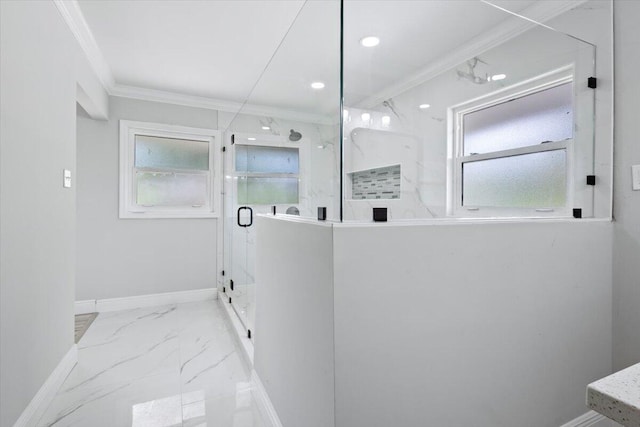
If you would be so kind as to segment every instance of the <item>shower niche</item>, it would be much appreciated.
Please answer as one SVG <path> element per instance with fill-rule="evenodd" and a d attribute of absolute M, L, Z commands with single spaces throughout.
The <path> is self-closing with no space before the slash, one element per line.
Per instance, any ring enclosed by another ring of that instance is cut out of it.
<path fill-rule="evenodd" d="M 390 199 L 400 199 L 401 187 L 401 164 L 376 168 L 349 173 L 351 188 L 351 199 L 356 200 L 360 200 L 371 199 L 375 200 Z"/>

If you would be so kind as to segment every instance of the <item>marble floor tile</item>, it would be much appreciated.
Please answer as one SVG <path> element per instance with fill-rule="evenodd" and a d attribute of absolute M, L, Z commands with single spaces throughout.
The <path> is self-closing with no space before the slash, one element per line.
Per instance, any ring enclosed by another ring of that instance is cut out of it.
<path fill-rule="evenodd" d="M 208 301 L 100 314 L 79 343 L 78 363 L 39 422 L 38 427 L 62 426 L 157 427 L 191 426 L 210 427 L 263 427 L 263 422 L 251 396 L 250 372 L 239 353 L 231 330 L 217 301 Z"/>
<path fill-rule="evenodd" d="M 175 374 L 152 376 L 120 383 L 112 383 L 91 388 L 85 387 L 59 393 L 38 424 L 38 427 L 48 427 L 85 426 L 89 427 L 140 426 L 150 426 L 165 427 L 182 425 L 182 404 L 179 379 Z"/>
<path fill-rule="evenodd" d="M 219 425 L 230 427 L 266 427 L 251 396 L 251 391 L 248 382 L 244 387 L 240 386 L 236 393 L 232 395 L 196 401 L 183 405 L 183 427 L 214 427 Z"/>

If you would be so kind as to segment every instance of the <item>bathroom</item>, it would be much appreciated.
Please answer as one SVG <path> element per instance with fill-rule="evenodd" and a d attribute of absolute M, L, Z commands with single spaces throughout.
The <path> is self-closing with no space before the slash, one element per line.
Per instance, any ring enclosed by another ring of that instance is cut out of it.
<path fill-rule="evenodd" d="M 584 410 L 584 391 L 588 383 L 607 374 L 611 364 L 611 260 L 612 98 L 611 4 L 607 2 L 564 3 L 426 2 L 380 3 L 345 1 L 341 37 L 330 39 L 340 25 L 338 4 L 307 3 L 247 102 L 259 105 L 269 88 L 279 87 L 288 76 L 279 65 L 296 68 L 294 45 L 301 43 L 298 31 L 316 26 L 333 49 L 305 39 L 325 62 L 336 61 L 333 79 L 324 77 L 324 89 L 341 87 L 332 104 L 318 97 L 315 111 L 328 116 L 324 133 L 343 142 L 323 158 L 327 196 L 322 202 L 309 197 L 310 205 L 300 216 L 287 215 L 284 206 L 263 210 L 255 221 L 255 244 L 247 258 L 255 275 L 254 310 L 246 342 L 255 380 L 265 390 L 282 425 L 330 426 L 445 425 L 594 425 L 603 420 Z M 326 154 L 326 145 L 311 143 L 311 156 Z M 302 63 L 298 74 L 315 81 Z M 225 279 L 222 291 L 235 300 Z M 597 89 L 589 78 L 597 76 Z"/>
<path fill-rule="evenodd" d="M 229 350 L 233 363 L 246 365 L 249 376 L 233 385 L 231 406 L 247 413 L 244 397 L 248 389 L 265 423 L 238 421 L 227 425 L 326 427 L 397 426 L 611 427 L 616 425 L 584 404 L 588 384 L 640 361 L 637 284 L 640 248 L 638 191 L 632 190 L 630 167 L 639 162 L 635 135 L 637 40 L 630 37 L 639 8 L 624 0 L 397 0 L 115 2 L 54 0 L 50 2 L 4 3 L 3 34 L 3 75 L 22 76 L 38 102 L 20 103 L 24 96 L 3 78 L 3 150 L 7 136 L 25 135 L 43 151 L 37 155 L 14 143 L 11 158 L 33 158 L 51 176 L 65 170 L 65 194 L 49 191 L 29 201 L 5 185 L 13 171 L 37 188 L 44 183 L 3 161 L 2 425 L 11 425 L 31 410 L 43 426 L 68 408 L 32 396 L 57 388 L 47 382 L 57 371 L 60 384 L 88 350 L 70 337 L 72 314 L 98 313 L 97 322 L 118 312 L 171 304 L 209 303 L 225 316 L 213 329 L 231 331 L 238 350 Z M 40 116 L 59 148 L 53 151 L 39 132 L 4 119 L 17 107 L 15 117 Z M 175 397 L 184 394 L 183 366 L 200 355 L 200 341 L 177 359 Z M 191 150 L 165 164 L 152 153 L 175 141 L 190 141 Z M 91 379 L 120 362 L 105 350 L 100 363 L 74 370 Z M 48 41 L 26 33 L 21 23 L 34 19 L 57 34 Z M 23 227 L 5 206 L 22 206 L 39 226 Z M 42 259 L 32 265 L 30 247 L 47 237 Z M 17 61 L 20 48 L 34 51 L 39 67 Z M 61 422 L 81 425 L 84 408 Z M 45 72 L 49 50 L 72 66 L 57 61 Z M 23 341 L 8 327 L 20 323 L 22 336 L 43 338 Z M 132 425 L 129 405 L 117 424 Z M 177 356 L 165 347 L 166 358 L 155 375 Z M 178 423 L 189 425 L 180 398 Z M 199 376 L 195 363 L 185 371 Z"/>

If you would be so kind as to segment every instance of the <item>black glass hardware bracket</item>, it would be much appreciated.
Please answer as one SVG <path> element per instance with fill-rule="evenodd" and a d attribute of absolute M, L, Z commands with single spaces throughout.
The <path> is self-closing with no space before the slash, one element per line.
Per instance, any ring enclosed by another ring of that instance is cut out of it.
<path fill-rule="evenodd" d="M 387 208 L 373 208 L 373 221 L 376 222 L 387 222 Z"/>
<path fill-rule="evenodd" d="M 594 175 L 587 175 L 586 178 L 586 184 L 588 185 L 595 186 L 596 184 L 596 176 Z"/>
<path fill-rule="evenodd" d="M 276 205 L 272 206 L 272 214 L 275 215 L 276 215 L 277 209 L 276 211 L 276 206 L 274 206 Z"/>
<path fill-rule="evenodd" d="M 327 208 L 325 207 L 318 207 L 317 210 L 317 219 L 321 221 L 325 221 L 327 217 Z"/>
<path fill-rule="evenodd" d="M 595 77 L 589 77 L 588 80 L 588 87 L 593 89 L 597 88 L 597 78 Z"/>
<path fill-rule="evenodd" d="M 582 209 L 580 208 L 574 208 L 573 211 L 573 217 L 578 219 L 582 218 Z"/>

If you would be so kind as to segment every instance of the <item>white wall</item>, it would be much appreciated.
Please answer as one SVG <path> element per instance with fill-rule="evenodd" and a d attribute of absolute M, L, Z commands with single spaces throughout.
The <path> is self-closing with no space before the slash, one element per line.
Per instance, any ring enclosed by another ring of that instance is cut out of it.
<path fill-rule="evenodd" d="M 333 303 L 333 282 L 332 233 L 331 224 L 298 220 L 280 220 L 275 217 L 261 216 L 257 218 L 257 263 L 256 270 L 259 280 L 256 290 L 256 318 L 254 368 L 258 374 L 284 426 L 327 427 L 334 425 Z"/>
<path fill-rule="evenodd" d="M 637 29 L 637 23 L 640 16 L 640 3 L 632 1 L 616 1 L 614 10 L 615 22 L 615 63 L 616 67 L 615 134 L 614 216 L 613 281 L 614 329 L 613 353 L 615 370 L 620 369 L 640 361 L 640 191 L 632 191 L 630 165 L 640 163 L 640 145 L 637 128 L 638 114 L 640 110 L 640 84 L 636 71 L 640 66 L 640 34 Z"/>
<path fill-rule="evenodd" d="M 584 397 L 587 384 L 611 372 L 611 224 L 606 222 L 540 223 L 518 223 L 393 226 L 334 226 L 335 309 L 336 426 L 397 426 L 556 427 L 586 412 Z"/>
<path fill-rule="evenodd" d="M 217 225 L 222 219 L 118 219 L 119 163 L 119 120 L 143 121 L 213 129 L 217 129 L 217 111 L 115 97 L 110 97 L 109 121 L 98 121 L 79 115 L 77 130 L 78 165 L 77 182 L 77 215 L 78 251 L 76 300 L 112 298 L 216 287 L 217 275 L 222 267 L 216 265 Z"/>
<path fill-rule="evenodd" d="M 255 368 L 285 426 L 397 426 L 558 427 L 587 412 L 584 399 L 587 384 L 611 373 L 612 319 L 611 282 L 612 224 L 606 221 L 571 221 L 460 223 L 443 222 L 420 225 L 380 225 L 328 224 L 277 217 L 258 218 L 257 309 L 255 339 Z M 329 403 L 335 380 L 335 408 Z"/>
<path fill-rule="evenodd" d="M 105 107 L 106 96 L 96 77 L 91 74 L 80 49 L 53 2 L 13 2 L 1 1 L 0 6 L 0 174 L 0 378 L 0 425 L 9 426 L 13 424 L 73 344 L 73 309 L 75 278 L 76 236 L 76 149 L 75 126 L 77 85 L 82 83 L 96 106 Z M 71 169 L 75 183 L 71 189 L 62 188 L 62 169 Z"/>

